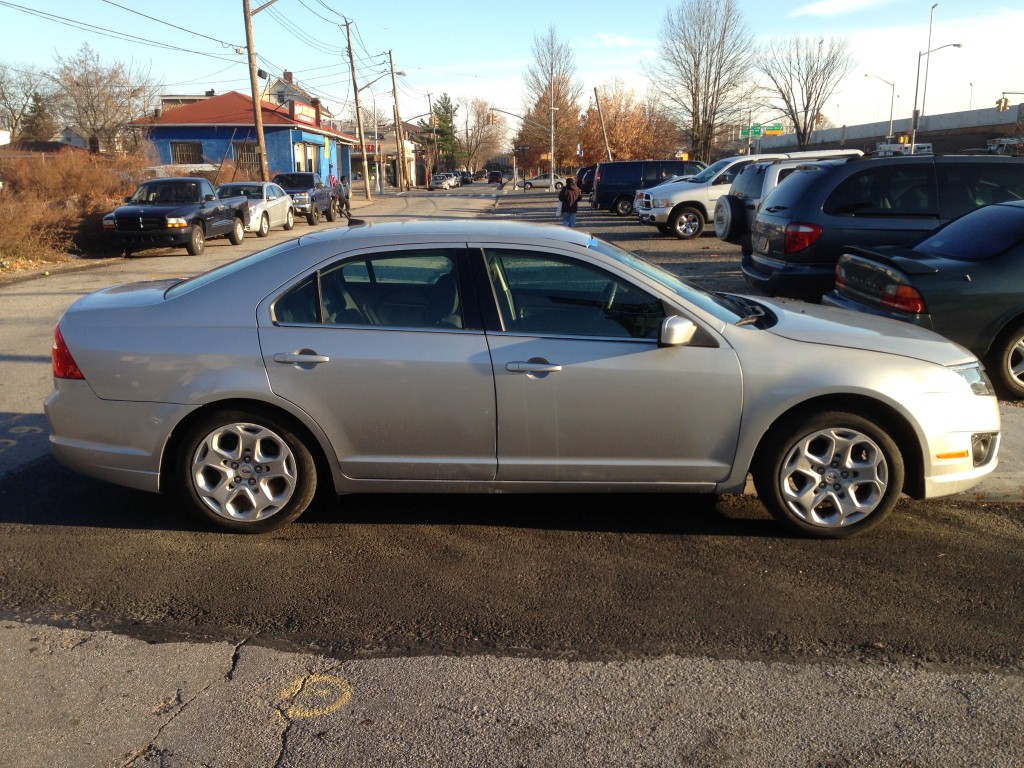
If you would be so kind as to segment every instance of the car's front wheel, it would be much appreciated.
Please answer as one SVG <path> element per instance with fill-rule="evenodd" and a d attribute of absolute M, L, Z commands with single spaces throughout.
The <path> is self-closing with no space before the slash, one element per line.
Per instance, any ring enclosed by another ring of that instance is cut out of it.
<path fill-rule="evenodd" d="M 177 478 L 182 496 L 192 510 L 205 520 L 230 531 L 248 533 L 261 533 L 275 529 L 295 519 L 307 509 L 315 495 L 317 483 L 316 465 L 309 450 L 292 430 L 274 418 L 241 411 L 225 411 L 207 416 L 191 428 L 182 444 L 178 461 Z"/>
<path fill-rule="evenodd" d="M 529 182 L 524 182 L 524 188 L 527 190 L 532 189 L 533 185 Z"/>
<path fill-rule="evenodd" d="M 287 213 L 286 218 L 284 225 L 284 230 L 289 231 L 293 229 L 295 224 L 294 209 L 289 208 Z"/>
<path fill-rule="evenodd" d="M 670 231 L 677 239 L 690 239 L 698 237 L 704 232 L 705 220 L 700 211 L 692 207 L 684 207 L 672 213 L 669 220 Z"/>
<path fill-rule="evenodd" d="M 992 376 L 995 384 L 1005 395 L 1014 399 L 1024 399 L 1024 323 L 1018 323 L 1004 330 L 993 344 L 986 367 Z"/>
<path fill-rule="evenodd" d="M 205 248 L 205 234 L 202 225 L 197 223 L 192 225 L 189 239 L 186 245 L 186 249 L 187 253 L 194 256 L 202 254 Z"/>
<path fill-rule="evenodd" d="M 780 522 L 800 534 L 820 538 L 841 538 L 866 531 L 881 522 L 893 509 L 902 491 L 905 470 L 903 458 L 897 445 L 883 427 L 859 415 L 842 411 L 827 411 L 822 413 L 796 415 L 782 422 L 771 430 L 758 450 L 751 469 L 758 496 L 772 515 Z"/>
<path fill-rule="evenodd" d="M 337 219 L 336 206 L 336 201 L 332 199 L 329 203 L 326 213 L 326 218 L 329 222 L 333 222 Z"/>

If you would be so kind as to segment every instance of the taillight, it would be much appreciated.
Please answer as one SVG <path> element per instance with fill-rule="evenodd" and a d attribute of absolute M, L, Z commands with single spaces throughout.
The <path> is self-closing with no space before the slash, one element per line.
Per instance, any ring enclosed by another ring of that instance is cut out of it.
<path fill-rule="evenodd" d="M 917 289 L 909 285 L 896 283 L 886 286 L 883 291 L 882 300 L 882 306 L 899 311 L 912 314 L 927 314 L 927 307 L 923 297 Z"/>
<path fill-rule="evenodd" d="M 58 324 L 54 331 L 54 342 L 52 348 L 53 374 L 54 378 L 84 380 L 84 376 L 72 356 L 64 340 Z"/>
<path fill-rule="evenodd" d="M 785 233 L 785 253 L 795 253 L 808 247 L 818 240 L 822 233 L 822 227 L 813 224 L 799 223 L 791 223 L 786 226 Z"/>

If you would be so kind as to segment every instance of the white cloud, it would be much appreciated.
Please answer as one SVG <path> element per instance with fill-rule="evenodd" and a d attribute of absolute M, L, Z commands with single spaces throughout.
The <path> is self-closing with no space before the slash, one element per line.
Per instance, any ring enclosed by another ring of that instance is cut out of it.
<path fill-rule="evenodd" d="M 812 16 L 819 17 L 832 17 L 857 12 L 877 6 L 892 4 L 892 0 L 822 0 L 817 2 L 798 7 L 789 13 L 790 17 Z"/>

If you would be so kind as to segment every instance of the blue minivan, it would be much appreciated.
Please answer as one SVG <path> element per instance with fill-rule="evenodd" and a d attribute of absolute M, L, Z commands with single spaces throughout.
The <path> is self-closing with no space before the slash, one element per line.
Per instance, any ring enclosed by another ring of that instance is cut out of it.
<path fill-rule="evenodd" d="M 604 162 L 598 164 L 593 174 L 593 188 L 590 198 L 591 206 L 596 209 L 609 210 L 621 216 L 629 215 L 632 211 L 636 190 L 650 187 L 677 176 L 695 175 L 705 168 L 706 164 L 698 161 L 680 160 L 629 160 Z"/>

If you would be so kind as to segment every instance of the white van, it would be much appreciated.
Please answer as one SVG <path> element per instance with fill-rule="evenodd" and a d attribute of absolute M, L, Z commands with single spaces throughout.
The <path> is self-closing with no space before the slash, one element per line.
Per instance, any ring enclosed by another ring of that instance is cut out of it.
<path fill-rule="evenodd" d="M 713 221 L 715 204 L 719 197 L 728 192 L 733 180 L 743 167 L 760 160 L 799 159 L 809 160 L 832 158 L 864 154 L 858 150 L 823 150 L 795 152 L 745 155 L 725 158 L 714 163 L 704 170 L 692 177 L 653 188 L 638 197 L 638 219 L 640 223 L 655 226 L 664 234 L 671 234 L 680 239 L 689 239 L 698 237 L 703 233 L 708 222 Z"/>

